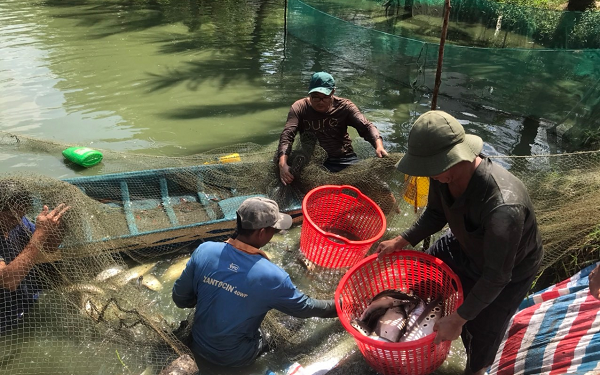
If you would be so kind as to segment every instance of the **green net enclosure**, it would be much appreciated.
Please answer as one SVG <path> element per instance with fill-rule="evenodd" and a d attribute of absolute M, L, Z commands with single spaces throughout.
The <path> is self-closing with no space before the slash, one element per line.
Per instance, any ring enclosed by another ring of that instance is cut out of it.
<path fill-rule="evenodd" d="M 440 95 L 451 99 L 469 102 L 480 106 L 521 115 L 547 119 L 557 124 L 559 134 L 569 131 L 571 138 L 580 139 L 586 129 L 597 129 L 600 91 L 600 36 L 600 12 L 561 12 L 531 8 L 485 0 L 451 0 L 450 20 L 444 54 Z M 444 2 L 440 0 L 427 1 L 409 0 L 383 2 L 363 0 L 345 1 L 289 0 L 288 31 L 293 37 L 336 55 L 354 65 L 377 73 L 417 89 L 432 91 L 436 71 Z"/>

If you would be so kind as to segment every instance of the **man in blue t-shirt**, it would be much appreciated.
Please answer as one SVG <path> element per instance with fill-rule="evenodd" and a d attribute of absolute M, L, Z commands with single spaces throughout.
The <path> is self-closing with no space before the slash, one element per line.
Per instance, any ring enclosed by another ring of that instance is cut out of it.
<path fill-rule="evenodd" d="M 62 203 L 52 210 L 45 206 L 37 217 L 35 225 L 24 216 L 31 206 L 31 198 L 21 183 L 11 179 L 0 180 L 0 229 L 3 233 L 0 237 L 0 335 L 5 333 L 16 326 L 37 299 L 41 288 L 41 278 L 35 265 L 43 260 L 43 251 L 53 251 L 57 249 L 62 239 L 60 228 L 62 215 L 70 208 Z"/>
<path fill-rule="evenodd" d="M 245 200 L 237 210 L 237 238 L 229 239 L 223 243 L 213 242 L 203 243 L 194 251 L 181 276 L 174 284 L 172 295 L 175 304 L 181 308 L 196 308 L 192 330 L 192 349 L 197 361 L 201 358 L 222 366 L 248 366 L 266 349 L 259 328 L 267 312 L 272 309 L 300 318 L 316 317 L 329 318 L 337 316 L 333 300 L 315 300 L 298 291 L 285 271 L 271 262 L 260 248 L 267 244 L 279 230 L 289 229 L 293 223 L 290 216 L 279 212 L 277 203 L 269 199 L 256 197 Z"/>

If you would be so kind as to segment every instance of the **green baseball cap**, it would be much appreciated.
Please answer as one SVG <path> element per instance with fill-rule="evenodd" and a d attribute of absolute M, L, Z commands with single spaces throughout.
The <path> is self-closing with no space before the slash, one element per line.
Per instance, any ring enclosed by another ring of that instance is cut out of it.
<path fill-rule="evenodd" d="M 317 72 L 312 75 L 309 86 L 309 94 L 313 92 L 318 92 L 322 93 L 326 95 L 330 95 L 335 88 L 335 81 L 331 74 L 324 72 Z"/>
<path fill-rule="evenodd" d="M 444 111 L 432 110 L 421 115 L 415 122 L 409 133 L 408 142 L 408 151 L 396 165 L 397 170 L 408 175 L 429 177 L 439 175 L 461 161 L 467 161 L 471 162 L 482 152 L 483 142 L 481 138 L 474 135 L 466 134 L 462 125 L 452 116 Z"/>

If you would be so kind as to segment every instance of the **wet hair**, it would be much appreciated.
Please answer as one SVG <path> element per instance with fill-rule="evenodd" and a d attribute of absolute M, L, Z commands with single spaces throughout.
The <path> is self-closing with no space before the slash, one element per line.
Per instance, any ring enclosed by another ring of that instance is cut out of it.
<path fill-rule="evenodd" d="M 0 182 L 0 212 L 5 212 L 9 211 L 22 210 L 27 211 L 32 205 L 32 199 L 24 184 L 16 180 L 10 179 L 2 179 Z"/>

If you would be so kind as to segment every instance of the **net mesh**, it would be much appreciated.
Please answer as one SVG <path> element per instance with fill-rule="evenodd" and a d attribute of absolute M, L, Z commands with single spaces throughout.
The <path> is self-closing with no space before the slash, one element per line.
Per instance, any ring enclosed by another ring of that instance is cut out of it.
<path fill-rule="evenodd" d="M 2 309 L 13 314 L 14 322 L 3 327 L 2 372 L 14 374 L 65 373 L 70 366 L 102 373 L 158 372 L 178 357 L 190 353 L 185 344 L 191 321 L 189 313 L 166 314 L 164 310 L 178 311 L 169 300 L 170 292 L 161 298 L 155 293 L 162 287 L 169 291 L 173 281 L 179 276 L 189 256 L 181 255 L 181 244 L 197 241 L 208 234 L 169 234 L 169 228 L 193 226 L 193 221 L 223 220 L 217 239 L 233 231 L 233 220 L 225 217 L 240 204 L 235 197 L 262 194 L 278 200 L 282 208 L 294 206 L 311 189 L 324 183 L 356 186 L 380 205 L 387 216 L 388 229 L 383 239 L 394 237 L 413 222 L 425 203 L 427 191 L 420 183 L 397 172 L 394 165 L 403 155 L 394 152 L 382 159 L 367 157 L 373 148 L 364 141 L 354 141 L 355 149 L 366 159 L 333 175 L 322 166 L 326 154 L 312 138 L 304 136 L 297 140 L 290 158 L 296 178 L 292 185 L 280 185 L 273 157 L 277 146 L 240 145 L 186 158 L 135 156 L 104 150 L 103 172 L 108 174 L 61 180 L 30 173 L 4 176 L 0 185 L 17 181 L 20 194 L 3 195 L 2 207 L 17 207 L 11 214 L 18 216 L 19 207 L 27 207 L 26 216 L 34 221 L 44 204 L 52 208 L 63 202 L 69 205 L 59 232 L 63 242 L 58 250 L 43 248 L 34 271 L 23 270 L 22 276 L 34 272 L 39 282 L 35 295 L 5 292 Z M 600 205 L 600 152 L 582 152 L 560 155 L 493 158 L 524 181 L 534 202 L 545 248 L 543 270 L 553 271 L 558 260 L 578 255 L 592 259 L 596 255 L 586 254 L 586 241 L 598 228 Z M 272 260 L 290 273 L 300 289 L 317 298 L 330 298 L 344 270 L 330 273 L 307 268 L 299 251 L 297 239 L 281 236 L 265 247 Z M 296 319 L 272 310 L 262 325 L 271 344 L 290 358 L 314 355 L 316 329 L 314 321 Z M 3 134 L 1 148 L 5 152 L 30 152 L 56 154 L 67 146 Z M 155 177 L 165 171 L 159 167 L 176 172 L 165 177 L 161 192 L 161 183 L 144 179 L 150 166 Z M 46 357 L 64 358 L 64 368 L 46 368 Z M 123 185 L 107 181 L 116 174 L 128 187 L 128 201 L 123 194 Z M 162 272 L 157 271 L 166 259 L 177 267 Z M 324 331 L 329 336 L 341 335 L 339 324 Z M 219 158 L 237 153 L 237 162 L 228 163 Z M 235 206 L 228 209 L 223 203 L 232 199 Z"/>

